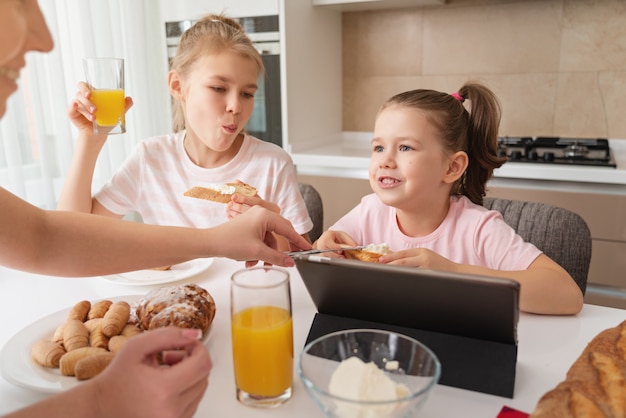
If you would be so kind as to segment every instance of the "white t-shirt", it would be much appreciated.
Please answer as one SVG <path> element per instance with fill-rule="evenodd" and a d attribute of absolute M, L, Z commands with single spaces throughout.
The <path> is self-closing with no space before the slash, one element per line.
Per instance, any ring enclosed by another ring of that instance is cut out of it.
<path fill-rule="evenodd" d="M 134 211 L 138 212 L 145 223 L 154 224 L 206 228 L 227 222 L 226 204 L 184 196 L 184 192 L 194 186 L 206 186 L 240 180 L 257 188 L 259 196 L 278 205 L 281 209 L 281 215 L 290 221 L 297 232 L 303 234 L 309 231 L 313 225 L 298 186 L 295 167 L 289 154 L 277 145 L 246 135 L 238 153 L 231 161 L 220 167 L 208 169 L 195 165 L 184 150 L 183 143 L 185 132 L 149 138 L 139 143 L 136 149 L 95 196 L 99 203 L 115 214 L 124 215 Z"/>
<path fill-rule="evenodd" d="M 383 204 L 376 194 L 371 194 L 364 197 L 357 206 L 328 229 L 346 232 L 360 245 L 387 243 L 392 251 L 414 248 L 427 248 L 454 262 L 506 271 L 525 270 L 542 252 L 532 244 L 524 241 L 504 220 L 500 212 L 477 205 L 464 196 L 455 196 L 450 198 L 450 209 L 444 221 L 429 235 L 415 238 L 405 235 L 398 226 L 396 218 L 396 208 Z"/>

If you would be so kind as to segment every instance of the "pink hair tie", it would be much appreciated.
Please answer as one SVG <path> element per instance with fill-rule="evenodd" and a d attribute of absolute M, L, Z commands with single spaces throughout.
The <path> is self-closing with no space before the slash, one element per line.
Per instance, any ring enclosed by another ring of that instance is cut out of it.
<path fill-rule="evenodd" d="M 457 92 L 453 92 L 455 93 L 451 93 L 451 96 L 458 101 L 462 103 L 463 103 L 465 99 Z"/>

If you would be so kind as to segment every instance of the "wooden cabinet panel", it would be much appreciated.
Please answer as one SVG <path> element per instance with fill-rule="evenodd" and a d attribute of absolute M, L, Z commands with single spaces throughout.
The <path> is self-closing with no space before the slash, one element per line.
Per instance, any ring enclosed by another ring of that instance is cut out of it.
<path fill-rule="evenodd" d="M 489 196 L 504 198 L 548 203 L 574 211 L 583 217 L 589 226 L 592 237 L 592 257 L 588 281 L 590 285 L 596 284 L 618 288 L 626 290 L 626 256 L 626 196 L 605 194 L 569 192 L 560 192 L 532 189 L 491 187 L 488 192 Z"/>
<path fill-rule="evenodd" d="M 585 219 L 591 231 L 592 238 L 596 239 L 621 241 L 626 242 L 626 196 L 616 195 L 572 192 L 559 192 L 543 190 L 516 188 L 507 188 L 489 187 L 487 196 L 547 203 L 569 209 L 577 213 Z"/>
<path fill-rule="evenodd" d="M 620 242 L 597 240 L 593 240 L 592 249 L 592 257 L 588 281 L 589 284 L 597 284 L 626 289 L 626 259 L 626 242 Z"/>

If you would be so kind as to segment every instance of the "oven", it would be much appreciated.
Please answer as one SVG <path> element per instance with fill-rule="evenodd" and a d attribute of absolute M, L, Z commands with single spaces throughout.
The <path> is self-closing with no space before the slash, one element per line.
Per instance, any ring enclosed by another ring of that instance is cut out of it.
<path fill-rule="evenodd" d="M 255 96 L 254 110 L 245 128 L 246 132 L 262 140 L 270 142 L 282 147 L 282 118 L 281 95 L 280 53 L 279 22 L 278 15 L 239 17 L 234 19 L 239 21 L 260 54 L 265 68 L 265 76 L 258 80 L 258 89 Z M 179 40 L 183 32 L 193 24 L 193 19 L 173 22 L 165 22 L 165 28 L 168 56 L 169 60 L 175 55 Z"/>

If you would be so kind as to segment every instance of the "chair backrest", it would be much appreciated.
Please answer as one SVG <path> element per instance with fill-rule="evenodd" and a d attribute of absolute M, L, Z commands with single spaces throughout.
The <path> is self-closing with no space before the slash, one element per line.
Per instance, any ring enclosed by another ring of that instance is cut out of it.
<path fill-rule="evenodd" d="M 506 223 L 512 227 L 524 240 L 533 244 L 565 269 L 574 279 L 584 294 L 586 289 L 588 275 L 591 258 L 592 244 L 591 234 L 587 224 L 581 216 L 570 210 L 548 204 L 486 197 L 484 201 L 483 207 L 501 212 Z"/>
<path fill-rule="evenodd" d="M 319 193 L 312 185 L 305 183 L 299 183 L 299 188 L 304 200 L 310 217 L 313 223 L 313 227 L 311 231 L 309 231 L 309 236 L 312 242 L 315 242 L 323 232 L 323 203 Z"/>

